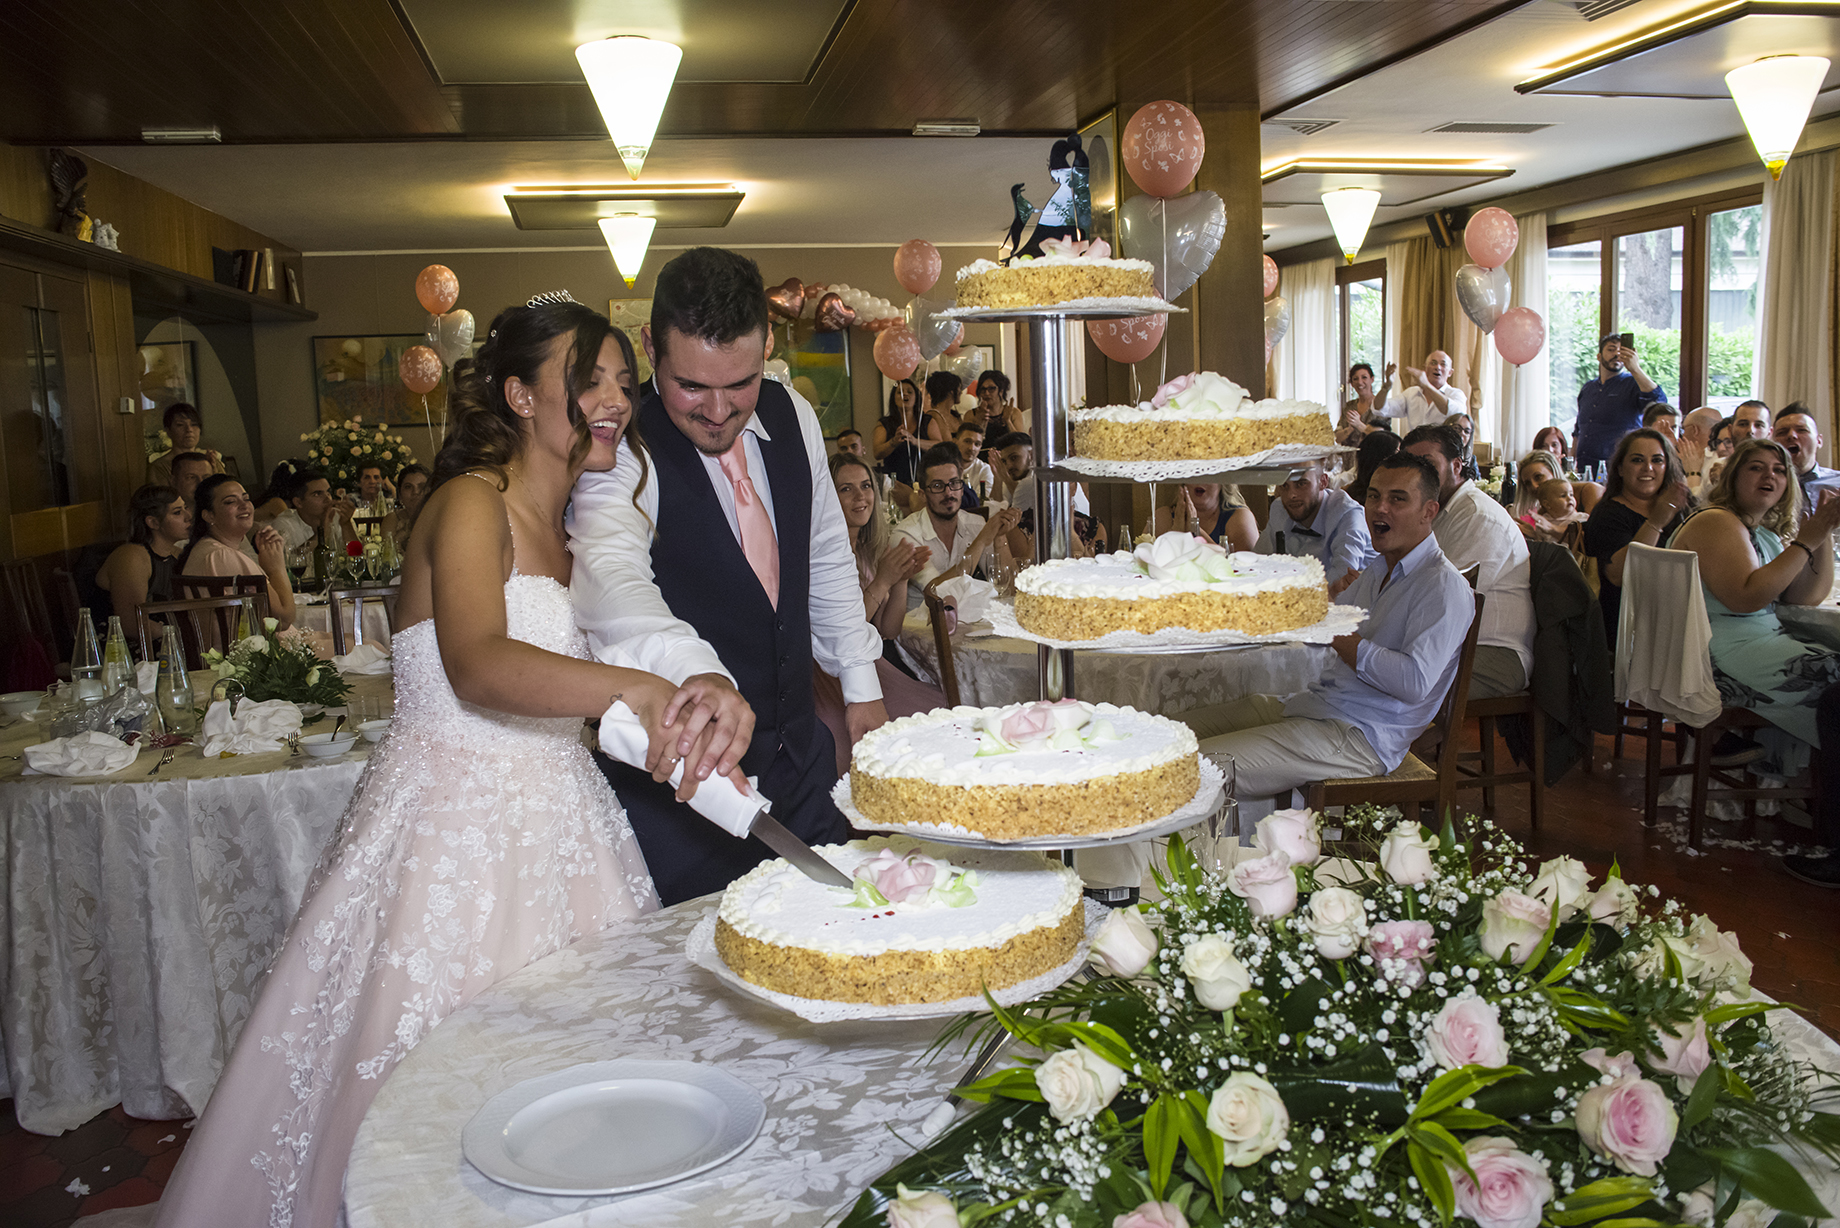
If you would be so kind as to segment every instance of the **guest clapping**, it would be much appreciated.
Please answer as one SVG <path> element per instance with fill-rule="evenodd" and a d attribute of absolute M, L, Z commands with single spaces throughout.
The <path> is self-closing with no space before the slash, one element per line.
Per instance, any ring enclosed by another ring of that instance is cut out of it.
<path fill-rule="evenodd" d="M 898 523 L 895 532 L 897 541 L 921 547 L 928 552 L 927 564 L 909 578 L 907 604 L 910 609 L 922 605 L 924 588 L 938 577 L 971 573 L 981 566 L 999 537 L 1018 527 L 1022 515 L 1017 508 L 1005 508 L 987 520 L 962 512 L 964 487 L 959 450 L 955 444 L 938 444 L 925 453 L 922 486 L 927 506 Z"/>
<path fill-rule="evenodd" d="M 1591 512 L 1582 539 L 1586 554 L 1597 560 L 1600 584 L 1599 599 L 1609 644 L 1614 651 L 1620 618 L 1621 585 L 1628 546 L 1634 541 L 1650 547 L 1662 544 L 1679 524 L 1681 514 L 1691 501 L 1682 466 L 1670 443 L 1658 432 L 1647 428 L 1627 434 L 1619 443 L 1612 458 L 1604 497 Z"/>
<path fill-rule="evenodd" d="M 1204 537 L 1233 551 L 1252 551 L 1258 541 L 1258 528 L 1255 518 L 1240 496 L 1237 487 L 1225 487 L 1217 483 L 1192 483 L 1178 486 L 1173 504 L 1156 509 L 1153 527 L 1157 534 L 1176 530 Z"/>
<path fill-rule="evenodd" d="M 897 637 L 907 607 L 907 582 L 925 566 L 931 554 L 922 544 L 895 540 L 876 490 L 873 475 L 862 457 L 840 452 L 829 459 L 830 471 L 845 521 L 865 598 L 865 615 L 885 641 Z"/>

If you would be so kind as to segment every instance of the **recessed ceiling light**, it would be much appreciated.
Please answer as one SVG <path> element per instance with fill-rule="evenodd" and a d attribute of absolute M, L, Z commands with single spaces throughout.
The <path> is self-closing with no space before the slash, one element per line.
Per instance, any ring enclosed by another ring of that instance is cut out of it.
<path fill-rule="evenodd" d="M 974 118 L 945 118 L 917 120 L 911 132 L 916 136 L 941 136 L 974 137 L 980 135 L 981 127 L 979 120 Z"/>
<path fill-rule="evenodd" d="M 221 142 L 221 130 L 216 124 L 208 127 L 144 126 L 141 131 L 142 140 L 147 143 L 167 143 L 188 144 Z"/>

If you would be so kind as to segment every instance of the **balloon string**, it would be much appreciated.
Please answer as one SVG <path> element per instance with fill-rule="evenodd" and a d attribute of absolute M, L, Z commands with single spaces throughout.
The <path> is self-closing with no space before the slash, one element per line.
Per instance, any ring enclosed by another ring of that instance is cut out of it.
<path fill-rule="evenodd" d="M 1163 272 L 1165 291 L 1169 283 L 1166 202 L 1159 197 L 1156 207 L 1161 235 L 1162 260 L 1160 266 Z M 1168 334 L 1166 326 L 1164 336 L 1159 343 L 1159 371 L 1158 388 L 1167 382 Z"/>

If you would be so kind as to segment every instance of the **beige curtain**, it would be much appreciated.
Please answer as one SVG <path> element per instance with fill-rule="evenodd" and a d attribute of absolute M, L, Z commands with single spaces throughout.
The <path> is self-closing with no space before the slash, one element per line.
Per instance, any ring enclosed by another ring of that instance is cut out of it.
<path fill-rule="evenodd" d="M 1340 261 L 1325 259 L 1286 267 L 1280 289 L 1291 307 L 1291 325 L 1286 337 L 1273 348 L 1274 396 L 1312 401 L 1331 407 L 1342 376 L 1337 370 L 1340 349 L 1335 268 Z"/>
<path fill-rule="evenodd" d="M 1804 401 L 1825 424 L 1824 461 L 1833 455 L 1833 442 L 1840 428 L 1835 419 L 1833 394 L 1840 377 L 1835 331 L 1840 316 L 1840 211 L 1836 211 L 1836 197 L 1840 195 L 1840 150 L 1828 150 L 1792 157 L 1778 183 L 1765 182 L 1763 203 L 1766 231 L 1763 282 L 1760 293 L 1755 394 L 1776 410 L 1793 401 Z"/>
<path fill-rule="evenodd" d="M 1451 383 L 1465 392 L 1473 415 L 1484 406 L 1483 345 L 1487 338 L 1464 315 L 1457 304 L 1453 281 L 1458 268 L 1468 260 L 1461 246 L 1437 249 L 1429 235 L 1386 247 L 1389 307 L 1396 300 L 1398 325 L 1395 361 L 1402 367 L 1420 367 L 1429 353 L 1440 349 L 1452 356 L 1453 368 Z"/>
<path fill-rule="evenodd" d="M 1544 351 L 1532 361 L 1517 368 L 1501 359 L 1491 338 L 1485 337 L 1482 344 L 1482 384 L 1485 404 L 1477 420 L 1477 438 L 1502 444 L 1501 453 L 1511 463 L 1529 450 L 1533 436 L 1551 421 L 1550 360 Z M 1547 286 L 1547 217 L 1543 213 L 1518 216 L 1519 244 L 1506 265 L 1512 287 L 1511 306 L 1532 308 L 1544 320 L 1548 315 Z"/>

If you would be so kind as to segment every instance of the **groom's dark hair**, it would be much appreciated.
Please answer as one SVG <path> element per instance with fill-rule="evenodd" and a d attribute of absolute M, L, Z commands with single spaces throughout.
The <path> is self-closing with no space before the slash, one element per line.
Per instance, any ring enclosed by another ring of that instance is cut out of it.
<path fill-rule="evenodd" d="M 659 272 L 654 291 L 651 323 L 653 344 L 659 354 L 665 353 L 667 332 L 672 330 L 722 347 L 750 334 L 761 333 L 763 340 L 770 326 L 763 277 L 754 261 L 735 252 L 715 247 L 692 248 L 668 262 Z"/>

